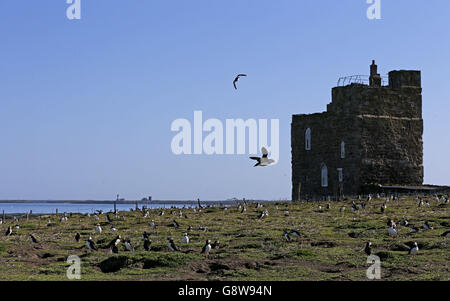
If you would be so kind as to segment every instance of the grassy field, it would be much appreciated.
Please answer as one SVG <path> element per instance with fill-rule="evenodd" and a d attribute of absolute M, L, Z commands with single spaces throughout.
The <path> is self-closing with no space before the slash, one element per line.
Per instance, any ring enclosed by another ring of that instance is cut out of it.
<path fill-rule="evenodd" d="M 77 254 L 81 259 L 81 280 L 339 280 L 366 280 L 367 256 L 362 249 L 367 241 L 373 242 L 373 253 L 381 258 L 381 280 L 450 280 L 450 252 L 449 239 L 440 235 L 450 229 L 450 205 L 439 202 L 430 197 L 430 207 L 417 207 L 418 201 L 412 197 L 400 199 L 388 201 L 386 213 L 380 213 L 380 207 L 386 198 L 374 198 L 367 205 L 365 210 L 351 211 L 351 199 L 340 202 L 330 202 L 331 209 L 327 210 L 322 202 L 323 212 L 318 211 L 316 203 L 293 203 L 289 202 L 263 203 L 263 208 L 256 208 L 256 204 L 248 204 L 246 213 L 241 213 L 236 206 L 203 208 L 200 213 L 184 208 L 187 217 L 178 217 L 179 209 L 166 209 L 163 216 L 159 216 L 160 209 L 151 210 L 147 218 L 140 212 L 119 212 L 120 217 L 111 223 L 119 230 L 111 233 L 105 214 L 99 216 L 99 220 L 83 215 L 75 214 L 66 221 L 60 222 L 57 216 L 19 220 L 20 229 L 14 229 L 12 236 L 4 236 L 7 226 L 17 224 L 11 220 L 1 226 L 0 251 L 0 280 L 67 280 L 66 272 L 69 265 L 66 261 L 68 256 Z M 117 234 L 130 239 L 135 248 L 135 252 L 126 251 L 121 241 L 119 254 L 110 254 L 107 245 Z M 200 253 L 206 239 L 220 240 L 220 248 L 212 250 L 208 259 Z M 389 237 L 386 225 L 388 217 L 397 222 L 399 237 Z M 143 231 L 147 231 L 152 241 L 152 251 L 145 252 L 141 238 Z M 435 228 L 410 234 L 411 224 L 421 227 L 427 219 Z M 284 240 L 283 233 L 285 229 L 296 230 L 305 237 L 292 237 L 291 243 Z M 89 234 L 100 248 L 98 251 L 88 251 L 85 244 Z M 171 252 L 168 247 L 167 236 L 173 237 L 182 252 Z M 407 244 L 417 242 L 420 250 L 417 256 L 409 255 Z M 189 225 L 193 228 L 189 233 L 191 242 L 187 245 L 180 242 Z M 95 233 L 95 226 L 99 222 L 104 230 L 101 234 Z M 39 240 L 35 245 L 29 241 L 30 232 Z M 268 216 L 261 219 L 257 218 L 264 209 L 268 209 Z M 410 226 L 404 227 L 399 224 L 404 218 L 409 221 Z M 78 244 L 74 237 L 77 231 L 83 236 Z M 181 225 L 177 230 L 171 225 L 174 219 Z M 207 232 L 198 232 L 198 226 L 207 227 Z M 157 226 L 155 230 L 149 226 L 152 218 Z M 339 209 L 344 203 L 346 208 L 343 213 Z M 290 213 L 289 217 L 284 215 L 286 208 Z M 361 201 L 355 200 L 358 205 Z"/>

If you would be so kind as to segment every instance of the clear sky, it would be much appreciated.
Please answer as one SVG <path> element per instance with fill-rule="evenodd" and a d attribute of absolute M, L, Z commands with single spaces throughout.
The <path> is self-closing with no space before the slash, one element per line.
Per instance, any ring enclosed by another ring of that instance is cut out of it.
<path fill-rule="evenodd" d="M 82 0 L 81 20 L 67 20 L 65 0 L 20 1 L 16 0 L 0 0 L 0 199 L 113 199 L 117 193 L 128 199 L 139 199 L 150 194 L 155 199 L 224 199 L 235 197 L 271 199 L 290 198 L 291 188 L 290 122 L 292 114 L 322 112 L 331 100 L 331 89 L 342 75 L 369 74 L 369 64 L 375 58 L 381 74 L 400 69 L 422 70 L 425 183 L 450 184 L 449 134 L 450 90 L 450 1 L 382 0 L 382 20 L 369 20 L 365 14 L 369 4 L 364 0 L 319 1 L 315 0 L 135 0 Z M 280 119 L 280 159 L 278 164 L 267 168 L 254 168 L 247 155 L 173 155 L 170 146 L 175 133 L 170 130 L 171 122 L 179 117 L 193 120 L 193 110 L 201 110 L 205 118 Z M 238 92 L 233 89 L 232 81 L 237 72 L 249 74 L 239 84 Z"/>

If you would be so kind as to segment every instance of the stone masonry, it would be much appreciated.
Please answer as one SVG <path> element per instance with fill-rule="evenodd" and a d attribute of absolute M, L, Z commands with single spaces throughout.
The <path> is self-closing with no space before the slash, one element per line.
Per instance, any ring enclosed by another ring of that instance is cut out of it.
<path fill-rule="evenodd" d="M 420 71 L 389 71 L 389 85 L 383 86 L 374 61 L 373 60 L 370 70 L 369 84 L 354 83 L 344 86 L 340 86 L 332 88 L 332 102 L 327 105 L 327 111 L 322 113 L 293 115 L 291 126 L 292 170 L 292 200 L 298 200 L 300 188 L 301 199 L 312 198 L 318 196 L 338 196 L 364 193 L 366 187 L 377 185 L 421 185 L 423 181 L 423 147 L 422 136 L 423 132 L 421 75 Z"/>

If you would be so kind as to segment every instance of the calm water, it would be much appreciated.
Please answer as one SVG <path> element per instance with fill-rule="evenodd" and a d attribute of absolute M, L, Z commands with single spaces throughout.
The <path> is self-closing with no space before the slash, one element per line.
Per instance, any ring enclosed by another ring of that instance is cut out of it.
<path fill-rule="evenodd" d="M 103 210 L 104 212 L 113 211 L 115 206 L 112 204 L 83 204 L 61 203 L 0 203 L 0 215 L 3 209 L 6 214 L 17 213 L 28 213 L 31 209 L 33 214 L 42 214 L 55 213 L 57 208 L 59 213 L 67 212 L 78 213 L 92 213 L 96 210 Z M 151 209 L 154 208 L 168 208 L 172 206 L 178 207 L 180 208 L 184 206 L 184 204 L 146 204 L 147 208 Z M 135 209 L 135 204 L 117 204 L 117 208 L 119 211 L 128 210 L 131 208 Z M 191 207 L 193 204 L 186 204 L 186 207 Z M 139 205 L 139 208 L 142 208 L 142 205 Z"/>

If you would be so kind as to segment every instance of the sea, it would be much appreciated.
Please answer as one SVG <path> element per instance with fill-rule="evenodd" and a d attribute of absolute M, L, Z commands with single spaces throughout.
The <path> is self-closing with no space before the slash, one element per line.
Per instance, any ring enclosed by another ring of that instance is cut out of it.
<path fill-rule="evenodd" d="M 26 214 L 32 212 L 32 214 L 52 214 L 57 212 L 60 213 L 93 213 L 97 210 L 101 210 L 104 212 L 113 211 L 115 206 L 111 203 L 75 203 L 63 202 L 59 203 L 55 202 L 50 203 L 46 202 L 38 203 L 40 202 L 8 203 L 0 203 L 0 215 L 4 211 L 5 214 Z M 166 208 L 175 207 L 180 208 L 185 207 L 189 208 L 197 205 L 191 202 L 187 203 L 178 202 L 174 203 L 167 202 L 169 203 L 154 203 L 138 204 L 139 208 L 145 206 L 149 209 Z M 136 208 L 136 205 L 132 203 L 122 204 L 118 203 L 116 206 L 117 210 L 122 211 L 128 211 Z M 208 205 L 205 201 L 202 205 Z"/>

